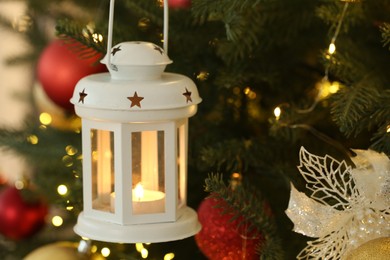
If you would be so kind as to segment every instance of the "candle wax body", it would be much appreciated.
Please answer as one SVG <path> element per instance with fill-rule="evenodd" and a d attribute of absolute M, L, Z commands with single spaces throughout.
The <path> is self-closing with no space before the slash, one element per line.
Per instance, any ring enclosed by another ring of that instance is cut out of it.
<path fill-rule="evenodd" d="M 135 192 L 133 189 L 132 194 L 133 213 L 134 215 L 141 214 L 146 214 L 161 213 L 165 212 L 165 193 L 158 191 L 154 191 L 145 189 L 143 192 L 143 197 L 141 198 L 137 197 Z M 111 211 L 114 212 L 115 206 L 115 192 L 111 193 Z"/>

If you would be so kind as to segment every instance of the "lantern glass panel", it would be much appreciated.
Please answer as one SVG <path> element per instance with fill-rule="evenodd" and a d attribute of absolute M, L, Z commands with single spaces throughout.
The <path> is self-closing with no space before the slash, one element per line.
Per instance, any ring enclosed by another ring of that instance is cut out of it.
<path fill-rule="evenodd" d="M 185 158 L 186 154 L 185 145 L 185 124 L 181 125 L 177 128 L 177 163 L 178 185 L 178 206 L 179 208 L 186 205 L 186 198 L 185 194 L 186 190 L 185 191 L 186 183 L 186 167 Z"/>
<path fill-rule="evenodd" d="M 165 135 L 164 131 L 144 131 L 140 132 L 134 132 L 131 134 L 132 150 L 131 154 L 132 168 L 132 210 L 134 215 L 141 214 L 148 214 L 161 213 L 165 212 Z"/>
<path fill-rule="evenodd" d="M 115 175 L 114 168 L 114 133 L 111 131 L 96 129 L 91 129 L 91 153 L 92 163 L 91 167 L 92 181 L 92 208 L 96 210 L 111 212 L 114 212 L 114 207 L 111 207 L 110 194 L 114 192 Z"/>

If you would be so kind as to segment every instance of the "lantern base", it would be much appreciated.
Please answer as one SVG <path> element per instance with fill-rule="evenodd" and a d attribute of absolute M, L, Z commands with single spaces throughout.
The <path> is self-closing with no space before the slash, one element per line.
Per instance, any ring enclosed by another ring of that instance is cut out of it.
<path fill-rule="evenodd" d="M 118 243 L 153 243 L 180 240 L 194 235 L 200 231 L 201 226 L 198 220 L 196 212 L 192 209 L 188 207 L 185 207 L 178 210 L 179 218 L 174 222 L 143 224 L 123 225 L 89 218 L 85 216 L 82 211 L 78 217 L 78 220 L 74 230 L 78 235 L 94 240 Z"/>

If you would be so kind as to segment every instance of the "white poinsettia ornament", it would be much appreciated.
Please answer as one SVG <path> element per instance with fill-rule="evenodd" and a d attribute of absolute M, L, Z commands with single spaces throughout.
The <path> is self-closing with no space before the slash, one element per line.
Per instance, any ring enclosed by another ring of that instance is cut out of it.
<path fill-rule="evenodd" d="M 310 197 L 296 190 L 294 186 L 291 187 L 291 196 L 286 214 L 294 222 L 294 231 L 318 239 L 308 242 L 307 246 L 298 254 L 297 259 L 343 259 L 353 249 L 370 240 L 380 237 L 390 236 L 390 161 L 385 154 L 369 150 L 353 150 L 358 156 L 351 158 L 356 167 L 352 168 L 344 161 L 340 162 L 328 155 L 322 157 L 311 154 L 302 147 L 300 151 L 300 164 L 298 168 L 307 183 L 307 187 L 312 193 Z"/>

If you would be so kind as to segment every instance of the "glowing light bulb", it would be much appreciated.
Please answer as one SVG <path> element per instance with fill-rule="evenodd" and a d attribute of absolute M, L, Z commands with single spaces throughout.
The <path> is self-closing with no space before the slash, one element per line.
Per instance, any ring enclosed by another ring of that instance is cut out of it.
<path fill-rule="evenodd" d="M 143 187 L 141 183 L 138 183 L 135 188 L 134 190 L 135 194 L 135 197 L 139 200 L 143 198 L 144 196 L 144 191 Z"/>
<path fill-rule="evenodd" d="M 201 71 L 196 77 L 199 81 L 204 81 L 208 79 L 209 75 L 209 73 L 205 71 Z"/>
<path fill-rule="evenodd" d="M 71 156 L 75 155 L 78 151 L 79 150 L 75 147 L 71 145 L 67 145 L 65 148 L 66 153 L 70 156 Z"/>
<path fill-rule="evenodd" d="M 141 253 L 141 257 L 145 259 L 148 257 L 148 250 L 145 248 L 143 248 L 140 253 Z"/>
<path fill-rule="evenodd" d="M 110 254 L 110 249 L 106 247 L 103 247 L 101 250 L 101 255 L 104 257 L 108 257 Z"/>
<path fill-rule="evenodd" d="M 390 126 L 389 124 L 386 128 L 386 132 L 389 133 L 390 133 Z"/>
<path fill-rule="evenodd" d="M 242 181 L 242 176 L 241 174 L 236 172 L 231 175 L 231 179 L 230 184 L 234 190 L 235 188 L 236 190 L 237 186 L 241 185 Z"/>
<path fill-rule="evenodd" d="M 57 188 L 57 190 L 58 194 L 62 195 L 62 196 L 67 194 L 68 190 L 67 186 L 62 184 L 63 185 L 59 185 Z"/>
<path fill-rule="evenodd" d="M 174 259 L 175 256 L 174 253 L 167 253 L 166 255 L 165 253 L 164 260 L 170 260 Z"/>
<path fill-rule="evenodd" d="M 24 189 L 25 185 L 26 184 L 22 181 L 20 180 L 16 180 L 18 181 L 15 181 L 14 185 L 16 189 L 20 190 Z"/>
<path fill-rule="evenodd" d="M 332 43 L 329 45 L 328 52 L 330 54 L 334 54 L 336 50 L 336 47 L 334 43 Z"/>
<path fill-rule="evenodd" d="M 92 35 L 93 41 L 96 43 L 103 42 L 103 35 L 95 33 L 93 34 Z"/>
<path fill-rule="evenodd" d="M 50 125 L 52 121 L 52 116 L 48 113 L 44 112 L 40 114 L 39 118 L 40 122 L 44 125 Z"/>
<path fill-rule="evenodd" d="M 250 99 L 252 99 L 252 100 L 256 98 L 257 95 L 256 94 L 254 91 L 252 91 L 250 87 L 246 87 L 244 90 L 244 94 Z"/>
<path fill-rule="evenodd" d="M 96 245 L 92 245 L 91 249 L 91 253 L 96 253 L 98 248 L 97 247 Z"/>
<path fill-rule="evenodd" d="M 71 167 L 73 165 L 73 161 L 72 157 L 71 157 L 67 155 L 66 155 L 62 157 L 62 161 L 66 167 Z"/>
<path fill-rule="evenodd" d="M 144 247 L 142 243 L 137 243 L 135 244 L 136 250 L 137 252 L 141 252 L 141 251 Z"/>
<path fill-rule="evenodd" d="M 34 144 L 32 145 L 38 144 L 39 139 L 38 138 L 36 135 L 30 135 L 27 137 L 27 141 L 32 144 Z"/>
<path fill-rule="evenodd" d="M 62 217 L 58 216 L 54 216 L 51 221 L 52 221 L 52 225 L 56 227 L 60 227 L 63 223 L 63 221 Z"/>
<path fill-rule="evenodd" d="M 280 107 L 276 107 L 274 110 L 274 115 L 277 121 L 278 120 L 279 120 L 281 114 L 281 110 Z"/>
<path fill-rule="evenodd" d="M 338 92 L 340 88 L 340 83 L 336 81 L 335 81 L 331 83 L 329 87 L 329 93 L 334 94 Z"/>

